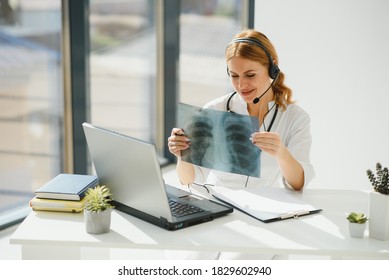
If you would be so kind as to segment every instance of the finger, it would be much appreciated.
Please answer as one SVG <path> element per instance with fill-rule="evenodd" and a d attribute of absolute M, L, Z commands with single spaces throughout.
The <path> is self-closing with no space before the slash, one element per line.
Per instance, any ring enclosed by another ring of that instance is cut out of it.
<path fill-rule="evenodd" d="M 279 137 L 278 133 L 270 132 L 256 132 L 251 135 L 251 137 L 252 137 L 256 139 L 278 139 Z"/>
<path fill-rule="evenodd" d="M 189 147 L 189 143 L 188 142 L 180 141 L 170 141 L 168 144 L 169 147 L 179 149 L 185 149 Z"/>
<path fill-rule="evenodd" d="M 257 135 L 253 137 L 250 137 L 251 142 L 257 145 L 270 144 L 275 142 L 275 140 L 271 138 L 259 136 L 260 135 Z"/>
<path fill-rule="evenodd" d="M 267 148 L 275 147 L 279 146 L 279 141 L 278 141 L 275 139 L 266 139 L 266 138 L 264 139 L 262 138 L 257 141 L 256 140 L 256 144 L 257 144 L 263 147 L 269 147 Z"/>
<path fill-rule="evenodd" d="M 261 150 L 268 151 L 275 151 L 277 150 L 277 146 L 271 143 L 259 143 L 258 146 L 259 146 Z"/>
<path fill-rule="evenodd" d="M 187 137 L 183 136 L 172 136 L 168 138 L 168 144 L 169 146 L 178 145 L 186 146 L 190 145 L 190 141 Z"/>
<path fill-rule="evenodd" d="M 189 147 L 187 146 L 181 146 L 175 145 L 173 146 L 169 146 L 169 151 L 176 156 L 180 157 L 181 155 L 181 151 L 185 150 Z"/>
<path fill-rule="evenodd" d="M 184 135 L 184 130 L 181 128 L 173 128 L 171 134 L 171 135 L 182 136 Z"/>
<path fill-rule="evenodd" d="M 279 135 L 277 133 L 259 132 L 261 133 L 252 134 L 251 138 L 250 139 L 253 143 L 262 145 L 266 143 L 275 145 L 279 145 L 280 141 Z"/>

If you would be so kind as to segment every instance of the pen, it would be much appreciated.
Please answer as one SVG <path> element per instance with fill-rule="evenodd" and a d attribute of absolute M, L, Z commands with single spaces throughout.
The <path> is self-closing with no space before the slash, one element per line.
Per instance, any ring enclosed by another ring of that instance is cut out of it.
<path fill-rule="evenodd" d="M 293 218 L 291 217 L 295 218 L 299 218 L 297 217 L 304 215 L 309 214 L 309 211 L 307 210 L 303 210 L 299 211 L 295 211 L 279 215 L 279 218 L 282 219 Z"/>
<path fill-rule="evenodd" d="M 192 195 L 192 191 L 190 185 L 191 184 L 187 184 L 187 186 L 189 190 L 191 195 Z"/>

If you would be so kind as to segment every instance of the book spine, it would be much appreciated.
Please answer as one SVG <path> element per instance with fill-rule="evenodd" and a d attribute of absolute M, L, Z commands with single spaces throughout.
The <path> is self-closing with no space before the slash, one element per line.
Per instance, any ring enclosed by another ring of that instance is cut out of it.
<path fill-rule="evenodd" d="M 45 199 L 32 199 L 29 203 L 30 207 L 41 207 L 60 208 L 70 208 L 72 207 L 77 208 L 81 208 L 85 205 L 85 201 L 84 200 L 78 201 L 55 200 Z"/>
<path fill-rule="evenodd" d="M 32 210 L 37 211 L 41 211 L 58 212 L 62 212 L 79 213 L 83 211 L 83 209 L 81 208 L 59 208 L 41 207 L 32 207 Z"/>

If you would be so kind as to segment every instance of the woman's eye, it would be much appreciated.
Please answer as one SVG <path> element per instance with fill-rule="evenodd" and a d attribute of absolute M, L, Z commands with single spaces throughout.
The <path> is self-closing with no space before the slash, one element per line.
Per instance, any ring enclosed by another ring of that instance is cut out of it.
<path fill-rule="evenodd" d="M 254 74 L 247 74 L 248 79 L 249 78 L 252 78 L 256 75 Z"/>

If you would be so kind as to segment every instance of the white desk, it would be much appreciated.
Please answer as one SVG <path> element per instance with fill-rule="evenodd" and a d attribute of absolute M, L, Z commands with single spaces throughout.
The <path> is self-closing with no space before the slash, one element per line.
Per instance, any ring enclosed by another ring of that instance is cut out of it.
<path fill-rule="evenodd" d="M 307 189 L 303 194 L 304 200 L 317 207 L 324 209 L 321 213 L 289 220 L 285 220 L 268 224 L 262 223 L 238 211 L 210 222 L 173 232 L 165 230 L 118 211 L 114 211 L 112 217 L 111 231 L 107 234 L 97 235 L 86 234 L 82 214 L 39 212 L 31 212 L 11 237 L 10 243 L 22 245 L 22 259 L 110 259 L 110 248 L 194 250 L 205 251 L 256 252 L 278 254 L 326 255 L 336 258 L 352 258 L 389 259 L 389 241 L 381 241 L 369 238 L 367 230 L 363 239 L 349 237 L 346 213 L 352 211 L 368 213 L 368 193 L 363 191 L 341 190 Z"/>

